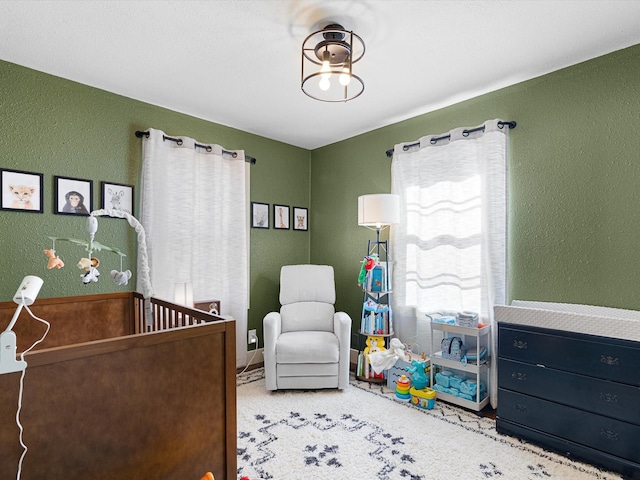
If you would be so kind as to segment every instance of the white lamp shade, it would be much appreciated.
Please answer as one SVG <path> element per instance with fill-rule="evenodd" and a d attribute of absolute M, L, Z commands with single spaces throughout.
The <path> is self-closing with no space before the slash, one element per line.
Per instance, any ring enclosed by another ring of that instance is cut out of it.
<path fill-rule="evenodd" d="M 392 194 L 370 194 L 358 196 L 358 225 L 363 226 L 373 226 L 377 228 L 399 223 L 399 196 Z"/>

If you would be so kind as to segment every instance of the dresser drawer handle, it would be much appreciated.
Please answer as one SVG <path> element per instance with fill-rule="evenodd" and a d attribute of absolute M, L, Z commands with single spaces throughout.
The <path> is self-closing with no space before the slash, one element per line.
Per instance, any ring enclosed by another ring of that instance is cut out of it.
<path fill-rule="evenodd" d="M 512 372 L 511 378 L 515 380 L 522 381 L 526 381 L 526 373 L 516 372 Z"/>
<path fill-rule="evenodd" d="M 611 366 L 618 366 L 620 363 L 619 358 L 617 358 L 609 356 L 601 355 L 601 357 L 600 361 L 606 365 Z"/>
<path fill-rule="evenodd" d="M 514 409 L 520 412 L 527 412 L 527 408 L 526 405 L 520 404 L 514 404 Z"/>
<path fill-rule="evenodd" d="M 600 399 L 606 402 L 613 403 L 617 403 L 618 401 L 617 395 L 612 394 L 608 393 L 600 393 Z"/>
<path fill-rule="evenodd" d="M 608 430 L 602 429 L 600 433 L 601 436 L 608 440 L 618 441 L 619 439 L 619 434 L 610 430 Z"/>
<path fill-rule="evenodd" d="M 527 342 L 525 341 L 518 340 L 514 340 L 513 345 L 515 348 L 522 349 L 527 349 L 528 347 Z"/>

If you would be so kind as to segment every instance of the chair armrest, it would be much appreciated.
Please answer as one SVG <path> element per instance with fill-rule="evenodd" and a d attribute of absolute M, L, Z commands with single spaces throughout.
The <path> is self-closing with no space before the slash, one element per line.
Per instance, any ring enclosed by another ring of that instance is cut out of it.
<path fill-rule="evenodd" d="M 334 334 L 338 337 L 340 344 L 340 352 L 338 388 L 343 389 L 347 388 L 349 384 L 350 354 L 351 332 L 351 327 L 352 321 L 349 315 L 345 312 L 336 312 L 334 315 Z"/>
<path fill-rule="evenodd" d="M 263 330 L 264 340 L 263 357 L 265 372 L 265 384 L 267 390 L 277 390 L 276 367 L 276 342 L 281 333 L 281 316 L 279 312 L 270 312 L 263 318 Z"/>
<path fill-rule="evenodd" d="M 345 312 L 335 312 L 334 317 L 334 332 L 340 340 L 346 339 L 349 341 L 347 342 L 350 346 L 351 327 L 352 321 L 349 315 Z"/>
<path fill-rule="evenodd" d="M 281 333 L 281 316 L 279 312 L 270 312 L 264 317 L 263 322 L 264 348 L 265 353 L 269 350 L 275 352 L 275 347 L 277 339 Z"/>

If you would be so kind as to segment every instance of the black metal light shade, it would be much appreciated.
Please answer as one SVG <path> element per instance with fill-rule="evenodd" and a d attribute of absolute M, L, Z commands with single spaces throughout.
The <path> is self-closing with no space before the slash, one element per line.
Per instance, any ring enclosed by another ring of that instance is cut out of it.
<path fill-rule="evenodd" d="M 302 64 L 301 89 L 306 95 L 317 100 L 328 102 L 346 102 L 360 96 L 364 90 L 363 80 L 353 72 L 353 65 L 361 59 L 365 52 L 365 46 L 361 37 L 351 31 L 347 31 L 340 24 L 330 24 L 323 29 L 310 34 L 304 41 L 302 45 Z"/>

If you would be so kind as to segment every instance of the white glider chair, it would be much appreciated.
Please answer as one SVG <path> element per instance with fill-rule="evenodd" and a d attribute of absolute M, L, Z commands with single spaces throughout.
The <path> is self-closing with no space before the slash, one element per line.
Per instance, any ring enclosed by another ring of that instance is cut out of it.
<path fill-rule="evenodd" d="M 279 297 L 281 308 L 279 312 L 270 312 L 263 319 L 265 381 L 267 390 L 290 389 L 315 389 L 330 388 L 345 389 L 349 382 L 351 319 L 346 312 L 335 312 L 335 287 L 333 267 L 324 265 L 290 265 L 281 267 Z"/>

